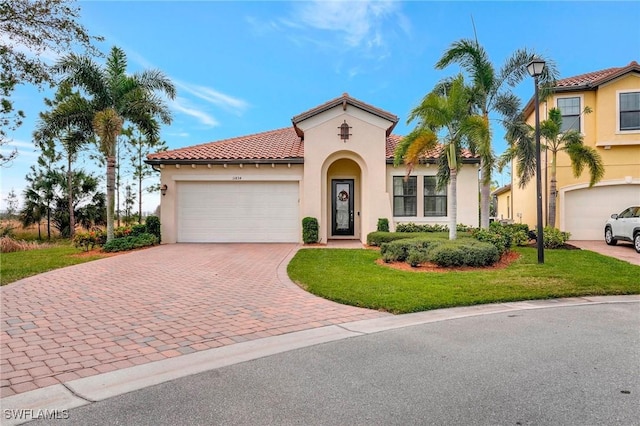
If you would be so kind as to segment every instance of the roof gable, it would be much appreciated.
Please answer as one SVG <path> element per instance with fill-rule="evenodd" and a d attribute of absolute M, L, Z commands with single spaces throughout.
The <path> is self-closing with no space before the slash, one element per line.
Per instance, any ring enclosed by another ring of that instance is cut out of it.
<path fill-rule="evenodd" d="M 320 105 L 295 116 L 291 119 L 294 128 L 300 137 L 304 137 L 304 132 L 297 126 L 301 122 L 329 110 L 338 106 L 342 106 L 343 110 L 346 110 L 348 105 L 358 108 L 366 112 L 384 119 L 392 123 L 386 131 L 388 137 L 391 133 L 391 132 L 399 120 L 397 116 L 388 112 L 361 101 L 352 97 L 347 93 L 343 93 L 343 95 L 339 97 L 326 102 Z"/>

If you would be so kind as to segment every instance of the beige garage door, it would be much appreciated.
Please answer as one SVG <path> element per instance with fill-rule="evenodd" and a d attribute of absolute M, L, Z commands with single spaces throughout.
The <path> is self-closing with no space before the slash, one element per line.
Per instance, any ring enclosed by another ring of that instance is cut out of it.
<path fill-rule="evenodd" d="M 565 199 L 564 230 L 571 233 L 571 239 L 578 240 L 598 240 L 603 239 L 604 227 L 605 223 L 611 214 L 620 212 L 628 206 L 640 204 L 640 185 L 626 184 L 579 189 L 565 192 Z"/>
<path fill-rule="evenodd" d="M 177 186 L 178 194 L 178 242 L 296 242 L 300 241 L 299 208 L 299 186 L 296 182 L 179 182 Z"/>

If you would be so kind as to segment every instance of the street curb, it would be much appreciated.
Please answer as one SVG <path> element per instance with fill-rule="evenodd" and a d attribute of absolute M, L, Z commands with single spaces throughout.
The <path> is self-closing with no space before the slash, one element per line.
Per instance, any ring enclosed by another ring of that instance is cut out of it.
<path fill-rule="evenodd" d="M 3 425 L 16 425 L 32 420 L 37 417 L 19 419 L 6 417 L 10 410 L 22 410 L 33 416 L 46 411 L 60 412 L 172 380 L 284 352 L 329 342 L 401 328 L 469 317 L 538 309 L 620 303 L 640 303 L 640 295 L 623 296 L 596 296 L 514 302 L 443 309 L 357 321 L 294 332 L 207 350 L 75 380 L 7 397 L 2 399 Z"/>

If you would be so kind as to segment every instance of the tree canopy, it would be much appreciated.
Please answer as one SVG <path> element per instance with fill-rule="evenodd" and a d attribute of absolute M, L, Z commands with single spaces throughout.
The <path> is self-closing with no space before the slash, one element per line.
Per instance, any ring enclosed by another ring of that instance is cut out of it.
<path fill-rule="evenodd" d="M 102 38 L 89 35 L 86 29 L 79 23 L 80 9 L 74 0 L 3 0 L 0 4 L 0 146 L 9 143 L 8 131 L 14 130 L 22 124 L 24 113 L 15 107 L 11 96 L 18 84 L 30 84 L 40 87 L 53 84 L 54 78 L 50 65 L 45 59 L 56 57 L 77 47 L 95 55 L 99 54 L 91 43 Z M 0 154 L 0 166 L 12 160 L 18 154 L 15 150 L 9 154 Z"/>

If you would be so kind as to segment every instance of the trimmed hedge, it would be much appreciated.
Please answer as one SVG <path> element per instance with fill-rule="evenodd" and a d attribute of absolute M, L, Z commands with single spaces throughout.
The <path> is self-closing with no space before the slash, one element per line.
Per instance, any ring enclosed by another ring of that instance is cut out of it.
<path fill-rule="evenodd" d="M 386 218 L 379 218 L 377 224 L 377 231 L 380 232 L 389 232 L 389 220 Z"/>
<path fill-rule="evenodd" d="M 501 254 L 497 248 L 492 244 L 488 243 L 468 241 L 463 242 L 455 241 L 448 241 L 433 248 L 429 254 L 429 260 L 442 267 L 463 266 L 479 267 L 492 265 L 500 259 Z"/>
<path fill-rule="evenodd" d="M 302 219 L 303 237 L 303 242 L 306 244 L 310 244 L 318 242 L 319 236 L 319 225 L 317 219 L 313 217 L 306 217 Z"/>
<path fill-rule="evenodd" d="M 560 248 L 564 246 L 566 242 L 570 237 L 570 233 L 561 231 L 555 228 L 547 226 L 543 229 L 544 247 L 550 249 Z"/>
<path fill-rule="evenodd" d="M 397 261 L 405 261 L 408 259 L 410 251 L 419 251 L 426 252 L 427 249 L 441 243 L 442 242 L 423 237 L 396 240 L 382 244 L 381 249 L 381 256 L 386 263 Z"/>
<path fill-rule="evenodd" d="M 144 233 L 137 236 L 128 236 L 114 239 L 104 244 L 102 248 L 104 252 L 116 252 L 130 250 L 137 248 L 145 247 L 154 245 L 158 243 L 158 240 L 156 236 L 148 233 Z"/>
<path fill-rule="evenodd" d="M 423 233 L 409 233 L 387 232 L 372 232 L 367 235 L 367 244 L 371 246 L 376 246 L 380 247 L 384 243 L 404 239 L 420 237 L 424 237 L 426 235 Z"/>
<path fill-rule="evenodd" d="M 428 224 L 420 225 L 413 223 L 404 223 L 396 225 L 396 232 L 409 233 L 414 233 L 437 232 L 448 232 L 448 226 L 439 224 L 431 225 Z"/>

